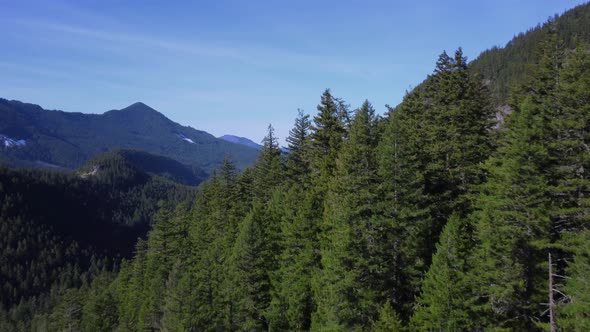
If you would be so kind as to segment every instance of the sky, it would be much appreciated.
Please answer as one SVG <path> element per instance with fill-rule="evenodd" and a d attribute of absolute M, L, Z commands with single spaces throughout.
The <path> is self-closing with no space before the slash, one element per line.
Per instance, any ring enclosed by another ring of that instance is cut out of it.
<path fill-rule="evenodd" d="M 271 123 L 283 144 L 299 108 L 314 116 L 322 93 L 327 88 L 356 109 L 367 98 L 378 113 L 384 113 L 386 104 L 397 106 L 405 94 L 430 74 L 440 53 L 461 47 L 468 58 L 473 59 L 491 46 L 503 46 L 515 35 L 585 1 L 564 0 L 406 1 L 309 1 L 305 0 L 245 1 L 162 1 L 140 0 L 52 1 L 0 0 L 0 97 L 38 104 L 47 109 L 56 109 L 72 112 L 97 113 L 123 108 L 137 101 L 144 102 L 176 122 L 219 136 L 229 134 L 247 137 L 257 142 L 261 141 Z"/>

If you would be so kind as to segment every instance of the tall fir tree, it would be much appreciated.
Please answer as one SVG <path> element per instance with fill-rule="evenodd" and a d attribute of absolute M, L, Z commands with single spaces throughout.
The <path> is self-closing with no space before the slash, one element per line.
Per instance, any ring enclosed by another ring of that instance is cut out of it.
<path fill-rule="evenodd" d="M 284 169 L 280 154 L 281 156 L 281 151 L 279 147 L 278 139 L 275 135 L 273 126 L 269 124 L 266 137 L 264 137 L 262 150 L 254 167 L 253 174 L 253 192 L 255 196 L 265 201 L 269 199 L 274 189 L 282 182 Z"/>
<path fill-rule="evenodd" d="M 327 88 L 322 95 L 320 105 L 317 106 L 318 113 L 314 118 L 310 138 L 310 163 L 313 178 L 319 180 L 322 186 L 326 186 L 329 178 L 333 173 L 336 166 L 336 158 L 345 134 L 345 129 L 343 121 L 342 110 L 337 100 L 332 96 L 331 92 Z"/>
<path fill-rule="evenodd" d="M 377 175 L 376 148 L 379 137 L 377 133 L 377 120 L 372 107 L 367 100 L 356 113 L 347 138 L 344 142 L 337 161 L 327 198 L 324 219 L 322 245 L 322 269 L 316 281 L 317 312 L 314 316 L 313 328 L 319 330 L 350 329 L 368 328 L 376 317 L 379 303 L 377 291 L 380 287 L 379 271 L 383 263 L 379 250 L 379 229 L 372 206 L 376 202 L 378 179 Z"/>
<path fill-rule="evenodd" d="M 470 220 L 452 215 L 441 235 L 432 264 L 423 281 L 422 293 L 418 301 L 418 307 L 411 321 L 411 329 L 415 331 L 447 331 L 470 330 L 475 328 L 469 325 L 473 318 L 469 309 L 472 294 L 466 281 L 467 273 L 471 267 L 471 256 L 474 245 L 473 236 L 473 226 Z"/>
<path fill-rule="evenodd" d="M 439 58 L 434 72 L 425 83 L 406 95 L 401 105 L 394 110 L 390 110 L 388 122 L 379 150 L 379 173 L 383 176 L 381 210 L 381 215 L 389 220 L 389 227 L 394 230 L 394 235 L 389 240 L 393 266 L 387 278 L 391 288 L 389 295 L 396 310 L 400 310 L 402 318 L 407 320 L 412 312 L 412 304 L 419 291 L 422 278 L 429 266 L 439 235 L 451 214 L 463 216 L 469 213 L 476 188 L 485 180 L 485 174 L 481 166 L 491 152 L 491 141 L 490 132 L 493 114 L 488 101 L 487 92 L 479 79 L 471 74 L 462 52 L 459 48 L 452 58 L 444 52 Z"/>
<path fill-rule="evenodd" d="M 302 110 L 298 110 L 298 115 L 295 121 L 294 127 L 290 130 L 289 135 L 286 140 L 288 143 L 288 150 L 286 166 L 287 174 L 290 180 L 297 183 L 303 181 L 304 183 L 308 182 L 309 170 L 309 137 L 311 126 L 311 122 L 309 119 L 309 115 L 304 114 Z"/>
<path fill-rule="evenodd" d="M 551 122 L 555 111 L 558 107 L 556 101 L 561 63 L 560 49 L 555 47 L 557 40 L 551 36 L 541 49 L 543 57 L 534 76 L 515 97 L 514 112 L 506 123 L 504 136 L 497 155 L 488 162 L 489 179 L 477 204 L 477 210 L 474 214 L 478 244 L 475 250 L 474 264 L 469 279 L 475 284 L 471 286 L 478 302 L 473 307 L 476 313 L 475 325 L 479 327 L 492 327 L 519 330 L 529 330 L 534 329 L 544 310 L 539 304 L 544 302 L 547 293 L 544 269 L 548 244 L 552 242 L 551 231 L 552 227 L 549 188 L 551 163 L 548 147 L 552 138 Z"/>

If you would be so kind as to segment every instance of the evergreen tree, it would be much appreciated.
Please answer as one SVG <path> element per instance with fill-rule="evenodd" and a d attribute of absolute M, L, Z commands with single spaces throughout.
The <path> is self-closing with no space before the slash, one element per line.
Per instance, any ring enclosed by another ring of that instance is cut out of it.
<path fill-rule="evenodd" d="M 285 201 L 285 215 L 281 223 L 281 254 L 279 260 L 279 267 L 272 279 L 273 287 L 273 296 L 270 310 L 272 330 L 306 331 L 310 329 L 311 325 L 312 314 L 315 310 L 315 302 L 312 290 L 312 278 L 319 268 L 320 264 L 318 237 L 320 226 L 317 222 L 318 218 L 317 213 L 322 203 L 318 195 L 312 188 L 306 192 L 301 185 L 292 185 L 286 194 Z"/>
<path fill-rule="evenodd" d="M 422 277 L 429 265 L 439 235 L 450 215 L 466 216 L 471 210 L 470 203 L 475 194 L 475 188 L 484 181 L 485 177 L 481 164 L 488 156 L 491 150 L 490 130 L 492 125 L 492 112 L 487 99 L 487 94 L 480 81 L 470 74 L 460 48 L 452 59 L 444 52 L 439 58 L 433 75 L 424 83 L 406 96 L 402 104 L 394 110 L 390 110 L 388 123 L 379 150 L 379 172 L 383 178 L 381 189 L 383 200 L 380 204 L 383 217 L 388 219 L 389 228 L 394 231 L 389 241 L 389 254 L 393 261 L 387 278 L 394 307 L 399 310 L 402 317 L 407 320 L 411 313 L 411 305 L 419 290 Z"/>
<path fill-rule="evenodd" d="M 587 149 L 590 138 L 590 67 L 590 53 L 588 44 L 580 44 L 576 49 L 567 53 L 558 79 L 559 83 L 555 98 L 557 107 L 548 115 L 550 119 L 549 128 L 552 138 L 548 145 L 548 156 L 552 165 L 549 169 L 549 192 L 552 204 L 552 220 L 554 237 L 566 231 L 575 231 L 585 226 L 590 219 L 587 212 L 590 207 L 590 181 L 589 177 L 590 159 Z M 550 44 L 559 49 L 554 52 L 560 54 L 560 43 L 554 43 Z"/>
<path fill-rule="evenodd" d="M 87 295 L 83 310 L 83 316 L 81 326 L 84 331 L 102 331 L 106 332 L 115 330 L 118 325 L 119 317 L 117 310 L 118 300 L 112 281 L 113 277 L 108 272 L 104 271 L 94 279 Z"/>
<path fill-rule="evenodd" d="M 316 295 L 318 308 L 314 318 L 314 329 L 328 329 L 341 328 L 345 329 L 368 328 L 378 311 L 374 304 L 380 302 L 376 293 L 381 283 L 379 271 L 383 263 L 379 250 L 379 227 L 373 211 L 373 205 L 376 201 L 378 178 L 377 179 L 376 147 L 378 140 L 376 133 L 377 121 L 371 105 L 366 101 L 356 113 L 349 132 L 348 139 L 344 141 L 338 158 L 334 177 L 331 182 L 326 205 L 322 244 L 322 270 L 317 280 Z"/>
<path fill-rule="evenodd" d="M 565 331 L 573 331 L 577 332 L 588 331 L 590 328 L 590 281 L 588 277 L 590 274 L 590 231 L 584 230 L 583 232 L 568 237 L 567 241 L 570 248 L 574 248 L 574 253 L 573 260 L 566 271 L 568 277 L 565 281 L 565 285 L 562 290 L 568 297 L 563 305 L 559 308 L 556 320 L 558 327 Z"/>
<path fill-rule="evenodd" d="M 290 130 L 289 135 L 286 140 L 288 143 L 288 150 L 286 166 L 288 177 L 294 182 L 305 181 L 309 174 L 308 153 L 308 138 L 311 127 L 311 123 L 309 119 L 309 115 L 304 114 L 302 110 L 298 110 L 298 115 L 295 121 L 294 127 Z"/>
<path fill-rule="evenodd" d="M 441 235 L 432 264 L 423 281 L 422 294 L 418 302 L 419 306 L 415 314 L 412 318 L 412 330 L 419 331 L 446 331 L 469 330 L 474 329 L 470 324 L 473 318 L 470 314 L 469 306 L 472 294 L 466 283 L 466 273 L 470 270 L 471 264 L 470 255 L 474 247 L 472 226 L 469 220 L 460 218 L 454 214 L 449 220 Z"/>
<path fill-rule="evenodd" d="M 562 292 L 555 291 L 557 299 L 566 303 L 558 312 L 557 325 L 565 330 L 582 331 L 590 328 L 588 288 L 589 257 L 588 224 L 590 208 L 589 192 L 590 188 L 588 170 L 590 166 L 587 149 L 590 139 L 588 130 L 590 123 L 590 52 L 587 44 L 580 44 L 577 48 L 567 54 L 560 75 L 558 98 L 560 107 L 556 118 L 552 122 L 555 139 L 549 147 L 549 152 L 554 163 L 550 189 L 552 208 L 553 234 L 560 236 L 557 247 L 562 260 L 571 262 L 563 272 L 558 269 L 564 264 L 557 264 L 558 275 L 567 275 Z"/>
<path fill-rule="evenodd" d="M 547 255 L 545 248 L 551 243 L 551 211 L 548 180 L 551 163 L 548 147 L 552 137 L 550 123 L 557 108 L 556 97 L 561 58 L 556 55 L 555 40 L 550 40 L 543 48 L 544 55 L 536 75 L 515 98 L 514 112 L 506 125 L 504 138 L 497 155 L 488 162 L 490 177 L 479 200 L 475 216 L 478 245 L 470 279 L 476 284 L 472 286 L 480 305 L 475 307 L 477 315 L 476 326 L 509 328 L 516 330 L 528 330 L 534 328 L 543 311 L 539 305 L 547 298 L 546 279 L 543 273 Z"/>
<path fill-rule="evenodd" d="M 313 120 L 312 131 L 310 135 L 310 164 L 314 178 L 319 179 L 325 184 L 335 168 L 336 158 L 342 142 L 345 133 L 345 129 L 343 121 L 342 109 L 336 99 L 331 95 L 330 90 L 326 89 L 322 95 L 320 105 L 317 106 L 318 113 Z"/>
<path fill-rule="evenodd" d="M 389 301 L 379 310 L 379 320 L 374 323 L 372 331 L 377 332 L 399 332 L 404 331 L 403 324 L 396 311 L 394 310 Z"/>
<path fill-rule="evenodd" d="M 274 128 L 269 124 L 267 134 L 263 140 L 263 148 L 254 167 L 253 190 L 255 196 L 265 201 L 269 199 L 275 187 L 277 187 L 282 181 L 284 171 L 282 161 L 280 157 L 281 151 L 279 147 L 278 140 L 274 133 Z"/>
<path fill-rule="evenodd" d="M 232 252 L 230 276 L 233 282 L 232 307 L 229 319 L 229 330 L 236 331 L 267 330 L 269 322 L 264 314 L 270 302 L 270 284 L 267 263 L 271 260 L 272 253 L 268 251 L 267 244 L 265 240 L 265 231 L 266 217 L 263 204 L 255 202 L 251 211 L 241 225 L 239 234 Z"/>

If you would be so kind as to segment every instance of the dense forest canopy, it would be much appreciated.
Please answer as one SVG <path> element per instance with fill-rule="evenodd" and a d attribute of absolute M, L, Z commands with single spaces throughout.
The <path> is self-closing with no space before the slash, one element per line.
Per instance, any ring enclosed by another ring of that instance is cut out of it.
<path fill-rule="evenodd" d="M 150 157 L 156 163 L 142 172 L 125 161 L 147 159 L 139 152 L 120 152 L 97 158 L 74 176 L 0 169 L 0 192 L 4 198 L 0 211 L 2 234 L 11 234 L 2 244 L 2 304 L 0 330 L 71 331 L 498 331 L 590 331 L 590 151 L 590 29 L 590 6 L 585 4 L 516 38 L 503 49 L 491 49 L 469 64 L 461 49 L 440 55 L 430 76 L 383 116 L 378 115 L 368 100 L 354 110 L 328 89 L 323 92 L 314 117 L 299 111 L 287 140 L 289 153 L 283 153 L 271 125 L 255 164 L 241 173 L 229 157 L 197 190 L 176 183 L 199 175 L 169 160 Z M 121 235 L 120 229 L 133 229 L 138 214 L 154 220 L 148 235 L 135 243 L 133 254 L 121 260 L 83 234 L 97 223 L 112 222 L 107 229 Z M 92 216 L 43 216 L 43 212 L 26 208 L 25 200 L 46 200 L 59 211 L 68 195 L 81 196 L 72 201 L 107 215 L 97 219 Z M 106 206 L 87 206 L 106 184 L 110 200 L 98 200 Z M 511 111 L 498 125 L 496 114 L 498 105 L 507 105 Z M 77 230 L 80 222 L 81 236 L 58 229 Z M 176 169 L 173 177 L 162 169 Z"/>

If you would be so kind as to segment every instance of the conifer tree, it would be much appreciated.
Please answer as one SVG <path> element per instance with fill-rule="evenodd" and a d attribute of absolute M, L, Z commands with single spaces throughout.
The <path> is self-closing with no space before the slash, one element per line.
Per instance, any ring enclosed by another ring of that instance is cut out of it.
<path fill-rule="evenodd" d="M 285 198 L 285 215 L 281 222 L 281 251 L 278 270 L 273 275 L 273 295 L 270 312 L 272 318 L 271 325 L 271 330 L 306 331 L 310 329 L 312 314 L 315 310 L 315 302 L 312 290 L 312 279 L 320 266 L 320 261 L 318 237 L 320 226 L 317 222 L 318 218 L 317 213 L 322 203 L 319 196 L 312 188 L 306 191 L 302 186 L 295 184 L 289 188 Z"/>
<path fill-rule="evenodd" d="M 298 115 L 295 121 L 294 127 L 290 130 L 289 135 L 286 140 L 288 143 L 288 150 L 286 166 L 288 177 L 294 182 L 304 181 L 308 176 L 309 171 L 308 140 L 309 134 L 311 127 L 311 123 L 309 119 L 309 115 L 304 114 L 302 110 L 298 110 Z"/>
<path fill-rule="evenodd" d="M 322 95 L 320 105 L 317 106 L 318 113 L 313 120 L 312 131 L 310 135 L 310 160 L 313 177 L 317 179 L 322 178 L 324 183 L 332 175 L 335 168 L 336 158 L 345 134 L 342 111 L 337 101 L 331 94 L 330 90 L 326 89 Z"/>
<path fill-rule="evenodd" d="M 264 201 L 268 200 L 270 198 L 273 191 L 282 181 L 284 171 L 282 161 L 280 157 L 281 151 L 279 147 L 278 140 L 274 133 L 274 128 L 269 124 L 267 134 L 263 140 L 263 148 L 254 167 L 253 190 L 254 195 Z"/>
<path fill-rule="evenodd" d="M 590 231 L 585 230 L 580 233 L 569 236 L 566 241 L 569 247 L 574 249 L 574 254 L 573 259 L 566 271 L 567 277 L 565 281 L 565 286 L 561 289 L 567 298 L 558 310 L 557 321 L 557 326 L 565 331 L 571 331 L 580 332 L 590 330 L 590 281 L 588 277 L 590 274 Z"/>
<path fill-rule="evenodd" d="M 453 215 L 449 220 L 440 237 L 439 243 L 431 265 L 423 283 L 421 296 L 418 301 L 419 306 L 411 322 L 412 330 L 419 331 L 452 331 L 474 329 L 470 324 L 471 320 L 469 307 L 472 294 L 465 279 L 471 266 L 471 256 L 474 245 L 473 236 L 473 229 L 470 221 Z"/>
<path fill-rule="evenodd" d="M 372 331 L 377 332 L 399 332 L 404 331 L 403 324 L 396 311 L 394 310 L 389 301 L 387 301 L 385 305 L 379 310 L 379 320 L 377 320 L 373 326 Z"/>
<path fill-rule="evenodd" d="M 387 218 L 394 235 L 389 239 L 392 268 L 387 279 L 391 287 L 390 294 L 394 305 L 404 319 L 408 319 L 412 311 L 411 305 L 418 293 L 422 277 L 429 265 L 439 235 L 451 214 L 463 216 L 469 213 L 471 201 L 475 193 L 475 189 L 486 178 L 481 165 L 491 151 L 490 131 L 492 124 L 492 112 L 487 99 L 487 93 L 479 80 L 471 75 L 460 48 L 453 58 L 444 53 L 440 56 L 433 75 L 421 86 L 409 93 L 399 107 L 389 112 L 389 120 L 379 150 L 379 172 L 383 178 L 381 189 L 383 200 L 380 204 L 382 217 Z"/>
<path fill-rule="evenodd" d="M 549 188 L 552 205 L 553 234 L 558 235 L 566 231 L 576 231 L 585 226 L 590 219 L 587 212 L 590 207 L 590 181 L 589 177 L 590 159 L 587 148 L 590 141 L 590 79 L 590 53 L 588 44 L 580 44 L 576 49 L 567 53 L 562 68 L 559 73 L 559 81 L 556 104 L 558 105 L 551 114 L 550 128 L 552 139 L 549 143 L 548 152 L 552 166 L 550 170 Z M 560 47 L 560 43 L 553 43 Z"/>
<path fill-rule="evenodd" d="M 264 206 L 259 202 L 255 202 L 251 211 L 241 224 L 240 231 L 233 250 L 230 263 L 230 276 L 233 285 L 232 304 L 228 325 L 229 330 L 236 331 L 267 330 L 269 322 L 264 314 L 270 302 L 270 283 L 267 265 L 273 255 L 268 249 L 265 239 L 265 226 L 267 217 Z"/>
<path fill-rule="evenodd" d="M 379 303 L 377 291 L 381 282 L 378 272 L 383 264 L 379 246 L 379 227 L 373 211 L 373 205 L 376 201 L 378 179 L 377 175 L 376 148 L 378 140 L 377 131 L 377 121 L 372 106 L 366 101 L 356 114 L 352 123 L 348 137 L 344 142 L 336 163 L 336 167 L 327 198 L 323 229 L 322 250 L 322 269 L 316 281 L 317 312 L 314 317 L 314 329 L 326 329 L 341 328 L 345 329 L 368 328 L 377 315 L 376 303 Z"/>
<path fill-rule="evenodd" d="M 551 242 L 551 208 L 549 192 L 549 182 L 551 163 L 548 147 L 552 137 L 551 124 L 553 112 L 558 108 L 555 97 L 559 84 L 559 73 L 562 58 L 556 54 L 555 39 L 550 39 L 541 50 L 544 54 L 536 74 L 515 98 L 514 112 L 506 125 L 504 137 L 496 157 L 489 160 L 487 168 L 491 176 L 477 204 L 477 210 L 474 215 L 478 245 L 475 251 L 475 259 L 469 280 L 476 284 L 470 286 L 474 291 L 478 302 L 474 307 L 477 319 L 474 324 L 479 327 L 493 327 L 520 330 L 532 329 L 541 318 L 542 308 L 539 304 L 544 302 L 547 293 L 545 273 L 546 249 Z"/>
<path fill-rule="evenodd" d="M 561 275 L 566 275 L 565 287 L 555 293 L 559 301 L 565 304 L 558 310 L 557 325 L 565 330 L 572 331 L 584 331 L 590 329 L 588 274 L 590 270 L 590 246 L 588 227 L 590 208 L 589 194 L 590 187 L 588 170 L 590 161 L 587 149 L 590 139 L 588 130 L 590 123 L 590 54 L 587 44 L 579 44 L 576 49 L 567 54 L 560 75 L 558 98 L 560 108 L 552 124 L 555 139 L 549 147 L 549 153 L 554 164 L 552 171 L 550 191 L 552 206 L 552 234 L 560 236 L 557 247 L 560 251 L 557 257 L 570 263 L 564 271 L 558 271 L 557 279 L 563 279 Z"/>

